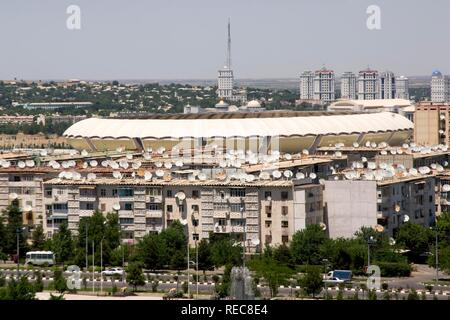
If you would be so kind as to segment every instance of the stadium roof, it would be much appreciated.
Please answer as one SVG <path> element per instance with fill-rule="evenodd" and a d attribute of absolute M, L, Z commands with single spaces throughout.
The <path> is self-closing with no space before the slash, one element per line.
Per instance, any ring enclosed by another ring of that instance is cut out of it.
<path fill-rule="evenodd" d="M 196 138 L 209 137 L 293 136 L 323 135 L 354 134 L 373 132 L 387 132 L 413 129 L 413 123 L 401 115 L 388 112 L 357 114 L 344 114 L 333 115 L 325 114 L 301 116 L 296 112 L 291 116 L 228 118 L 207 119 L 201 118 L 173 119 L 169 118 L 143 119 L 111 119 L 91 118 L 75 123 L 64 132 L 64 137 L 75 138 L 81 137 L 92 138 L 118 139 L 125 138 L 160 139 L 192 137 Z"/>

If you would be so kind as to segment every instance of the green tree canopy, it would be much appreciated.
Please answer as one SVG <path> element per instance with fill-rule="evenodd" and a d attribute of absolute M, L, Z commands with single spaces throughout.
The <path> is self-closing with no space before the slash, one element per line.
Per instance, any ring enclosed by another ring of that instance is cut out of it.
<path fill-rule="evenodd" d="M 325 231 L 318 225 L 309 225 L 304 229 L 296 232 L 292 239 L 291 247 L 292 257 L 295 263 L 302 264 L 310 264 L 317 265 L 321 264 L 322 260 L 322 256 L 320 251 L 321 247 L 325 242 L 327 238 Z"/>
<path fill-rule="evenodd" d="M 42 250 L 44 249 L 45 241 L 45 237 L 42 225 L 38 225 L 33 232 L 31 237 L 32 239 L 32 249 L 35 250 Z"/>

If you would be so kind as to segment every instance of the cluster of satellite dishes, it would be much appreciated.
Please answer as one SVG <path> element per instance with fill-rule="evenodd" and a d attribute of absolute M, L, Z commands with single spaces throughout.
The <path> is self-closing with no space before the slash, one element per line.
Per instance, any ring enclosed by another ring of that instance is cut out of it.
<path fill-rule="evenodd" d="M 7 160 L 1 159 L 0 160 L 0 166 L 3 168 L 9 168 L 11 166 L 11 162 Z"/>
<path fill-rule="evenodd" d="M 437 172 L 443 172 L 445 167 L 438 163 L 431 164 L 430 167 L 426 166 L 422 166 L 417 169 L 415 168 L 406 169 L 404 165 L 400 164 L 394 165 L 382 162 L 377 165 L 377 163 L 368 161 L 365 158 L 361 161 L 352 163 L 351 169 L 344 172 L 345 179 L 350 180 L 371 180 L 380 181 L 390 179 L 394 177 L 403 178 L 430 174 L 433 170 Z"/>

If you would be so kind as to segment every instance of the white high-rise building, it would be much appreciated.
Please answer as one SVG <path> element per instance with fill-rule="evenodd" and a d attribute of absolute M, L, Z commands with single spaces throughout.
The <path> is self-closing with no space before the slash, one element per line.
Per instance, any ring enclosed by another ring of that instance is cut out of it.
<path fill-rule="evenodd" d="M 230 21 L 228 21 L 228 33 L 227 50 L 225 66 L 222 69 L 218 70 L 218 85 L 217 94 L 219 98 L 228 100 L 233 101 L 239 101 L 245 103 L 247 99 L 245 90 L 241 90 L 240 92 L 236 92 L 233 90 L 234 84 L 234 77 L 232 68 L 231 63 L 231 40 L 230 25 Z"/>
<path fill-rule="evenodd" d="M 436 70 L 432 72 L 431 85 L 431 101 L 436 103 L 449 102 L 449 78 L 441 73 L 440 71 Z"/>
<path fill-rule="evenodd" d="M 325 69 L 327 68 L 323 68 L 316 71 L 314 75 L 314 90 L 313 99 L 319 101 L 327 103 L 335 100 L 335 78 L 334 71 Z"/>
<path fill-rule="evenodd" d="M 379 95 L 379 90 L 378 71 L 369 69 L 359 71 L 358 80 L 358 100 L 371 100 L 378 99 Z"/>
<path fill-rule="evenodd" d="M 310 71 L 305 71 L 301 74 L 300 79 L 300 100 L 313 100 L 314 98 L 314 73 Z"/>
<path fill-rule="evenodd" d="M 356 99 L 356 75 L 352 72 L 344 72 L 341 78 L 341 98 L 344 99 L 349 99 L 353 100 Z"/>
<path fill-rule="evenodd" d="M 396 95 L 396 79 L 394 73 L 390 71 L 385 71 L 380 74 L 379 81 L 379 98 L 382 99 L 394 99 Z"/>
<path fill-rule="evenodd" d="M 400 99 L 404 99 L 409 100 L 409 80 L 408 78 L 404 76 L 401 76 L 396 79 L 396 94 L 395 98 Z"/>

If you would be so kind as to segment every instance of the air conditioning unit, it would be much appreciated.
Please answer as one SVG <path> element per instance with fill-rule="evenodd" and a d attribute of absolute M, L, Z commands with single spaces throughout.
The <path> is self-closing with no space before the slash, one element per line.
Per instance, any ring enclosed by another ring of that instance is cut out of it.
<path fill-rule="evenodd" d="M 154 202 L 155 201 L 155 197 L 150 197 L 150 202 Z"/>

